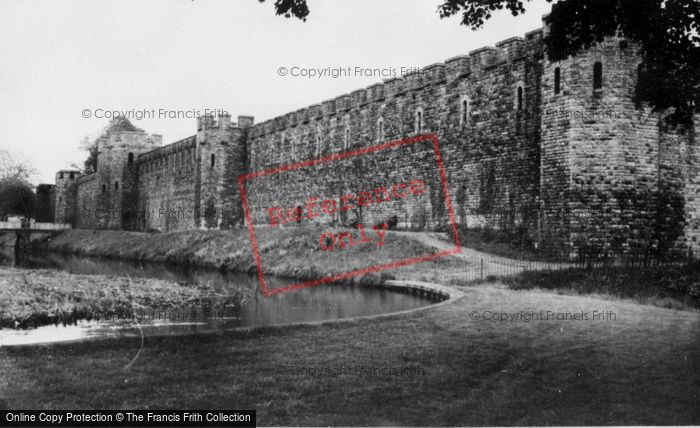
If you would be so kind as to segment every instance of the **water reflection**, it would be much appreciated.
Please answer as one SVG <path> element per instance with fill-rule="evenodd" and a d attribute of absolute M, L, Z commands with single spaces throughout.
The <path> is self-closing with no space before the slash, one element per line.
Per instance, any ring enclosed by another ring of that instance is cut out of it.
<path fill-rule="evenodd" d="M 53 342 L 112 336 L 131 336 L 163 334 L 178 334 L 222 330 L 236 327 L 269 325 L 328 320 L 385 313 L 420 307 L 432 303 L 424 298 L 371 287 L 351 286 L 337 284 L 309 288 L 267 297 L 262 296 L 258 290 L 257 278 L 249 275 L 205 269 L 118 260 L 110 260 L 52 253 L 32 254 L 27 263 L 28 269 L 49 268 L 79 274 L 99 274 L 157 278 L 188 284 L 211 284 L 216 291 L 223 292 L 242 286 L 250 288 L 252 297 L 243 304 L 224 308 L 183 307 L 179 308 L 143 308 L 132 317 L 94 321 L 80 321 L 73 325 L 61 326 L 53 325 L 24 330 L 0 329 L 0 346 L 33 343 Z M 280 278 L 269 278 L 270 285 L 275 288 L 290 285 L 293 281 Z"/>

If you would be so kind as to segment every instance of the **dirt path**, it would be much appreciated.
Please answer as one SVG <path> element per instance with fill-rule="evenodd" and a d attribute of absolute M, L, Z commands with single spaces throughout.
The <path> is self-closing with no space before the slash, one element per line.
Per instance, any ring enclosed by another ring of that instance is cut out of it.
<path fill-rule="evenodd" d="M 513 275 L 526 270 L 546 270 L 563 269 L 571 266 L 564 263 L 560 263 L 537 261 L 521 260 L 498 256 L 476 250 L 470 248 L 462 247 L 462 251 L 454 256 L 467 262 L 464 266 L 464 270 L 461 275 L 468 280 L 484 279 L 490 276 L 496 276 Z M 448 240 L 445 234 L 433 232 L 397 232 L 413 239 L 427 246 L 429 246 L 441 251 L 449 250 L 455 247 L 453 243 Z"/>

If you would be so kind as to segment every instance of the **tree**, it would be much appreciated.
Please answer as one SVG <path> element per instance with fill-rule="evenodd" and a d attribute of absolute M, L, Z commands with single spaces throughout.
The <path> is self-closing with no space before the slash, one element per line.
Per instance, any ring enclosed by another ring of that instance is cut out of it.
<path fill-rule="evenodd" d="M 305 0 L 275 0 L 275 7 L 277 15 L 282 15 L 288 18 L 293 16 L 300 19 L 305 21 L 307 16 L 309 15 L 309 10 Z M 260 3 L 264 3 L 265 0 L 259 0 Z"/>
<path fill-rule="evenodd" d="M 0 149 L 0 218 L 15 214 L 24 216 L 29 218 L 33 216 L 35 210 L 36 198 L 32 185 L 30 181 L 36 173 L 36 170 L 30 161 L 18 154 L 14 154 L 6 150 Z"/>
<path fill-rule="evenodd" d="M 85 151 L 88 153 L 88 157 L 84 160 L 82 168 L 75 163 L 71 164 L 71 167 L 77 169 L 83 169 L 85 173 L 89 174 L 96 172 L 97 168 L 97 160 L 98 150 L 97 139 L 92 140 L 86 135 L 80 143 L 80 149 Z"/>
<path fill-rule="evenodd" d="M 80 144 L 80 148 L 88 152 L 88 156 L 83 163 L 83 169 L 87 174 L 97 172 L 98 140 L 108 137 L 111 133 L 118 132 L 141 132 L 144 130 L 134 126 L 126 117 L 118 117 L 112 119 L 102 131 L 98 137 L 92 140 L 87 136 L 84 137 Z"/>
<path fill-rule="evenodd" d="M 665 118 L 669 123 L 690 123 L 700 103 L 700 0 L 561 0 L 554 3 L 549 18 L 550 32 L 545 41 L 549 60 L 558 61 L 600 42 L 607 37 L 621 34 L 640 45 L 643 62 L 636 93 L 637 101 L 647 101 L 655 112 L 670 112 Z M 475 30 L 481 28 L 494 12 L 507 9 L 515 17 L 525 12 L 525 4 L 531 0 L 443 0 L 437 9 L 441 19 L 462 13 L 462 24 Z M 305 0 L 275 0 L 277 14 L 306 20 L 309 11 Z"/>
<path fill-rule="evenodd" d="M 546 40 L 549 60 L 558 61 L 600 42 L 606 37 L 620 34 L 639 44 L 642 61 L 639 82 L 636 89 L 637 102 L 648 101 L 655 112 L 669 112 L 665 119 L 670 123 L 691 123 L 700 101 L 700 8 L 700 2 L 693 0 L 565 0 L 554 4 L 549 18 L 550 32 Z"/>
<path fill-rule="evenodd" d="M 8 178 L 29 182 L 36 173 L 36 170 L 30 161 L 18 154 L 15 154 L 3 149 L 0 149 L 0 180 Z"/>
<path fill-rule="evenodd" d="M 21 215 L 28 218 L 32 217 L 34 213 L 36 204 L 36 198 L 32 185 L 23 180 L 12 177 L 0 178 L 0 217 L 4 217 L 10 215 Z"/>

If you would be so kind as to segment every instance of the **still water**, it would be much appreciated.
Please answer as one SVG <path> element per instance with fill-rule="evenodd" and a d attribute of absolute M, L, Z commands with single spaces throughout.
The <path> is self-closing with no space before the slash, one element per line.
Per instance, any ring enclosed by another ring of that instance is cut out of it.
<path fill-rule="evenodd" d="M 142 310 L 136 317 L 95 321 L 79 321 L 75 324 L 42 326 L 30 329 L 0 329 L 0 346 L 57 342 L 106 337 L 141 336 L 206 332 L 242 327 L 275 325 L 288 323 L 330 320 L 387 313 L 420 307 L 433 303 L 429 299 L 374 287 L 333 284 L 308 288 L 266 297 L 258 291 L 257 277 L 247 275 L 200 268 L 189 268 L 162 264 L 103 259 L 52 253 L 39 253 L 33 255 L 26 268 L 31 269 L 48 268 L 79 274 L 96 274 L 156 278 L 188 284 L 199 284 L 210 283 L 216 291 L 245 287 L 250 290 L 250 297 L 241 304 L 223 309 L 204 310 L 200 308 L 154 308 Z M 4 267 L 14 263 L 6 247 L 0 250 L 0 276 Z M 296 281 L 279 278 L 269 278 L 269 285 L 275 288 L 290 284 Z"/>

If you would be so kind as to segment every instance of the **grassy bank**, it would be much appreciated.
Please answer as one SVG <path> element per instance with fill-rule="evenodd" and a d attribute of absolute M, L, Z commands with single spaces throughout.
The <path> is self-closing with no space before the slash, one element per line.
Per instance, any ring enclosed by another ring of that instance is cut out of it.
<path fill-rule="evenodd" d="M 196 286 L 186 286 L 171 282 L 154 279 L 117 277 L 98 275 L 77 275 L 51 270 L 38 270 L 3 269 L 0 279 L 0 327 L 22 328 L 62 322 L 67 323 L 77 320 L 99 318 L 108 316 L 129 317 L 143 309 L 152 308 L 200 307 L 213 305 L 236 304 L 252 292 L 248 290 L 215 291 L 204 284 Z"/>
<path fill-rule="evenodd" d="M 482 265 L 487 277 L 494 272 L 505 272 L 516 275 L 504 280 L 507 286 L 514 289 L 535 289 L 567 295 L 591 295 L 609 300 L 619 299 L 668 308 L 695 310 L 699 305 L 692 292 L 699 282 L 700 267 L 696 265 L 647 269 L 634 268 L 524 272 L 527 264 L 517 263 L 520 267 L 505 269 L 514 261 L 465 248 L 459 256 L 439 259 L 398 268 L 379 274 L 371 274 L 357 281 L 377 282 L 385 278 L 426 281 L 472 287 Z M 227 270 L 255 273 L 256 267 L 247 230 L 238 229 L 229 231 L 187 231 L 163 233 L 139 233 L 135 232 L 76 230 L 65 232 L 44 243 L 49 250 L 94 256 L 201 266 Z M 385 246 L 359 245 L 340 251 L 327 252 L 320 249 L 318 239 L 323 229 L 261 229 L 257 232 L 265 273 L 279 276 L 313 279 L 374 265 L 420 256 L 451 248 L 451 243 L 423 234 L 413 234 L 402 232 L 388 232 Z"/>
<path fill-rule="evenodd" d="M 257 269 L 247 229 L 238 229 L 227 231 L 186 231 L 162 233 L 140 233 L 136 232 L 73 230 L 62 234 L 46 242 L 45 246 L 49 250 L 94 256 L 201 266 L 243 272 L 256 273 Z M 281 229 L 259 228 L 257 236 L 265 274 L 306 279 L 315 279 L 349 271 L 435 253 L 436 249 L 400 233 L 389 231 L 382 246 L 370 243 L 332 251 L 323 251 L 319 244 L 319 236 L 329 229 L 297 228 L 285 228 Z M 456 270 L 465 267 L 465 261 L 443 258 L 417 265 L 404 267 L 391 272 L 391 276 L 403 279 L 432 279 L 423 275 L 429 272 L 439 272 L 444 269 Z M 379 275 L 370 275 L 363 280 L 377 281 Z"/>
<path fill-rule="evenodd" d="M 464 246 L 481 252 L 514 259 L 529 260 L 558 261 L 557 257 L 543 253 L 538 252 L 534 247 L 532 242 L 528 239 L 525 233 L 509 233 L 492 229 L 468 229 L 464 228 L 460 230 L 461 240 Z"/>
<path fill-rule="evenodd" d="M 587 269 L 571 269 L 559 271 L 527 272 L 505 279 L 504 281 L 511 289 L 534 289 L 572 295 L 584 295 L 607 299 L 628 299 L 640 303 L 666 308 L 687 310 L 700 308 L 700 263 L 678 266 L 663 266 L 651 268 L 640 268 L 618 267 Z"/>
<path fill-rule="evenodd" d="M 121 339 L 46 346 L 0 348 L 0 403 L 10 408 L 113 408 L 256 408 L 259 425 L 385 425 L 389 426 L 436 425 L 691 425 L 700 423 L 700 385 L 697 380 L 700 358 L 700 317 L 695 313 L 579 297 L 560 296 L 531 291 L 511 291 L 495 285 L 465 289 L 466 296 L 458 302 L 427 311 L 381 319 L 288 328 L 183 337 L 147 338 L 139 357 L 126 369 L 140 348 L 138 339 Z M 491 314 L 551 311 L 558 313 L 597 311 L 614 313 L 614 318 L 584 321 L 494 321 Z M 407 368 L 403 375 L 381 374 L 383 368 Z"/>

